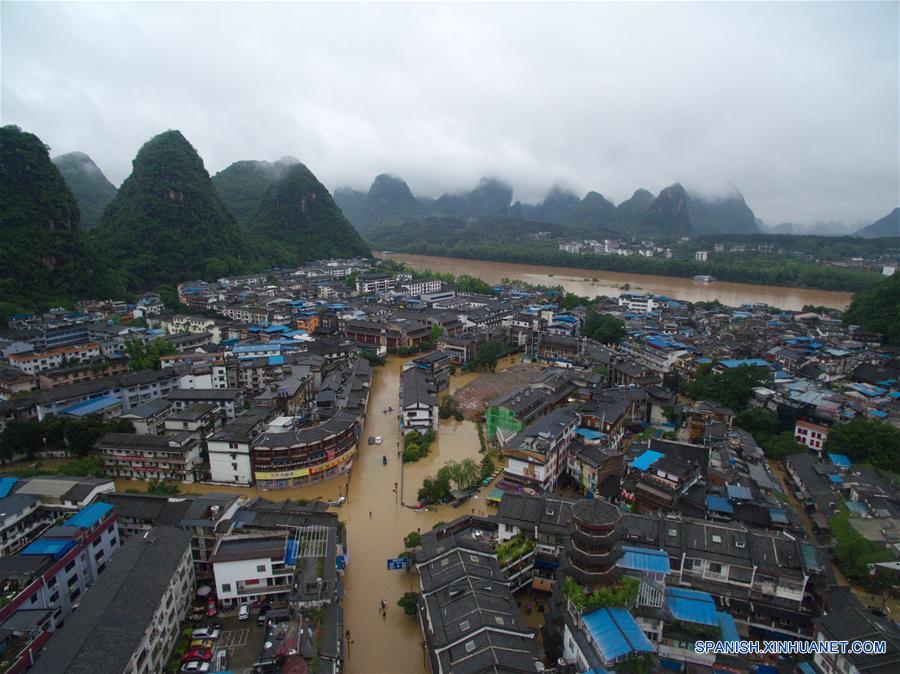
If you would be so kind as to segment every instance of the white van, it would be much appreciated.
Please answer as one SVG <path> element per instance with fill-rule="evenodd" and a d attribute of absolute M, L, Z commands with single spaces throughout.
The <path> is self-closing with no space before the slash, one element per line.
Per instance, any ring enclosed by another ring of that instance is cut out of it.
<path fill-rule="evenodd" d="M 243 621 L 249 619 L 250 613 L 250 609 L 249 604 L 242 604 L 239 609 L 238 620 Z"/>

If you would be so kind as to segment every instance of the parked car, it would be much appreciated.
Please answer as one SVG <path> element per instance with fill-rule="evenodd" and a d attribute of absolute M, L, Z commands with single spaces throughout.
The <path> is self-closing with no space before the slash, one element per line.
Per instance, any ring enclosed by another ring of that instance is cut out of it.
<path fill-rule="evenodd" d="M 181 661 L 184 663 L 197 660 L 207 662 L 211 660 L 213 656 L 213 652 L 209 649 L 191 648 L 182 657 Z"/>
<path fill-rule="evenodd" d="M 367 440 L 367 444 L 369 445 L 373 445 L 375 443 L 375 439 L 374 436 L 369 436 Z"/>
<path fill-rule="evenodd" d="M 375 444 L 378 445 L 382 444 L 383 440 L 382 436 L 375 436 Z"/>
<path fill-rule="evenodd" d="M 220 634 L 220 629 L 217 627 L 204 627 L 193 630 L 191 637 L 193 639 L 218 639 Z"/>
<path fill-rule="evenodd" d="M 257 618 L 257 626 L 265 626 L 267 619 L 267 615 L 269 608 L 266 604 L 260 608 Z"/>
<path fill-rule="evenodd" d="M 249 619 L 250 613 L 250 608 L 248 604 L 241 604 L 238 615 L 238 620 L 243 621 Z"/>
<path fill-rule="evenodd" d="M 180 672 L 183 674 L 202 674 L 210 671 L 211 667 L 210 663 L 208 662 L 197 660 L 193 660 L 186 663 L 181 667 Z"/>
<path fill-rule="evenodd" d="M 215 642 L 211 639 L 197 639 L 191 641 L 189 647 L 192 649 L 196 648 L 203 649 L 211 649 Z"/>

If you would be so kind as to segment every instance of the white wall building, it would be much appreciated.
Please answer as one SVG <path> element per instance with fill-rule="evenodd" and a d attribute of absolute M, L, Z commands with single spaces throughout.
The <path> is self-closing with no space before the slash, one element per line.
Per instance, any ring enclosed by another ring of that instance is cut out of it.
<path fill-rule="evenodd" d="M 278 595 L 288 595 L 291 591 L 294 572 L 292 559 L 290 565 L 284 563 L 289 556 L 289 545 L 296 546 L 296 541 L 289 541 L 286 529 L 284 534 L 244 535 L 231 535 L 220 538 L 210 559 L 212 563 L 215 580 L 215 589 L 219 599 L 225 606 L 252 602 L 262 598 Z M 295 548 L 292 555 L 296 559 L 297 552 Z"/>

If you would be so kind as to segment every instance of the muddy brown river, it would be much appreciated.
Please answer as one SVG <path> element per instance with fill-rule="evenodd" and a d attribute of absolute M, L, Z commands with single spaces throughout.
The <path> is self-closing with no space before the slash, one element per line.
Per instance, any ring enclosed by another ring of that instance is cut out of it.
<path fill-rule="evenodd" d="M 690 302 L 718 300 L 729 306 L 760 302 L 783 309 L 797 311 L 805 305 L 823 306 L 844 309 L 852 298 L 852 293 L 810 289 L 716 281 L 710 285 L 683 278 L 561 267 L 451 258 L 401 253 L 376 253 L 377 257 L 395 260 L 409 264 L 413 269 L 473 276 L 492 284 L 500 283 L 504 278 L 520 280 L 535 285 L 561 286 L 567 291 L 592 298 L 599 295 L 616 296 L 621 292 L 621 286 L 628 283 L 630 290 L 648 292 Z"/>

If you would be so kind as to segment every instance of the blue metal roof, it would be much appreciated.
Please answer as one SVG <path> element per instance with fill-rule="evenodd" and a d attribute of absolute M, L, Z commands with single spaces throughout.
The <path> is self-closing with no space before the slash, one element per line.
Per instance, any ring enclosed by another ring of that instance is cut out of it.
<path fill-rule="evenodd" d="M 850 460 L 846 455 L 833 453 L 829 453 L 828 456 L 832 463 L 837 466 L 841 467 L 848 468 L 852 465 Z"/>
<path fill-rule="evenodd" d="M 666 591 L 666 605 L 675 619 L 686 622 L 712 626 L 719 626 L 715 602 L 710 593 L 681 588 L 669 587 Z"/>
<path fill-rule="evenodd" d="M 847 508 L 851 511 L 861 515 L 865 515 L 869 513 L 869 509 L 867 505 L 863 502 L 859 501 L 845 501 L 844 503 Z"/>
<path fill-rule="evenodd" d="M 17 480 L 17 478 L 11 477 L 0 477 L 0 498 L 4 498 L 8 496 L 13 486 Z"/>
<path fill-rule="evenodd" d="M 590 440 L 594 440 L 599 439 L 606 436 L 601 432 L 593 429 L 587 428 L 578 428 L 576 432 L 580 436 Z"/>
<path fill-rule="evenodd" d="M 76 546 L 76 541 L 69 539 L 55 539 L 39 538 L 20 551 L 19 554 L 24 555 L 51 555 L 54 559 L 58 559 L 65 555 L 71 549 Z"/>
<path fill-rule="evenodd" d="M 120 398 L 112 396 L 106 396 L 77 403 L 62 409 L 57 413 L 80 417 L 100 412 L 106 409 L 122 402 Z"/>
<path fill-rule="evenodd" d="M 769 513 L 771 522 L 775 523 L 784 524 L 788 524 L 789 522 L 786 513 L 783 509 L 777 508 L 770 508 Z"/>
<path fill-rule="evenodd" d="M 284 563 L 287 566 L 294 566 L 298 555 L 299 547 L 299 538 L 288 538 L 287 545 L 285 550 Z"/>
<path fill-rule="evenodd" d="M 830 481 L 836 484 L 843 484 L 843 479 L 841 475 L 837 474 L 831 474 L 828 476 Z"/>
<path fill-rule="evenodd" d="M 283 365 L 285 361 L 283 355 L 272 355 L 268 357 L 268 365 Z"/>
<path fill-rule="evenodd" d="M 657 461 L 665 455 L 655 450 L 645 450 L 643 453 L 630 462 L 630 466 L 642 470 L 646 470 Z"/>
<path fill-rule="evenodd" d="M 729 499 L 746 500 L 752 500 L 752 493 L 749 487 L 741 485 L 737 485 L 727 484 L 726 489 Z"/>
<path fill-rule="evenodd" d="M 624 554 L 618 561 L 618 565 L 622 568 L 632 570 L 666 574 L 670 573 L 670 567 L 669 556 L 666 551 L 640 548 L 629 546 L 621 546 Z"/>
<path fill-rule="evenodd" d="M 597 647 L 604 663 L 612 663 L 623 657 L 635 652 L 653 653 L 655 650 L 633 617 L 627 610 L 620 608 L 602 608 L 583 616 L 583 622 Z"/>
<path fill-rule="evenodd" d="M 716 613 L 721 633 L 721 640 L 727 642 L 737 642 L 741 641 L 734 619 L 729 613 L 723 612 L 718 612 Z"/>
<path fill-rule="evenodd" d="M 112 505 L 105 503 L 93 503 L 68 519 L 65 523 L 68 526 L 76 526 L 85 529 L 90 529 L 102 520 L 113 509 Z"/>
<path fill-rule="evenodd" d="M 727 368 L 735 368 L 744 366 L 761 367 L 767 367 L 770 365 L 767 361 L 757 358 L 752 358 L 748 359 L 724 359 L 720 361 L 720 364 Z"/>
<path fill-rule="evenodd" d="M 707 509 L 716 512 L 728 513 L 730 514 L 734 512 L 734 509 L 730 501 L 723 497 L 715 495 L 707 495 L 706 501 Z"/>

